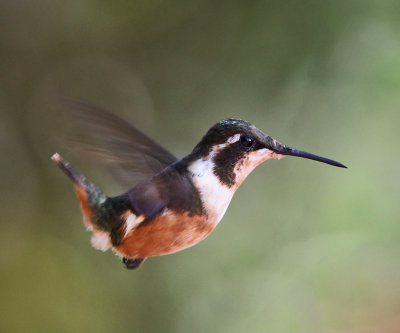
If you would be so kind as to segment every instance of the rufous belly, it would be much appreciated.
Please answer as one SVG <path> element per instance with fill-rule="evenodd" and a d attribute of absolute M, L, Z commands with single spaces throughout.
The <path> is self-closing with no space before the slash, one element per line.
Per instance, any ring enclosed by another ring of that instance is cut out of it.
<path fill-rule="evenodd" d="M 145 222 L 130 231 L 123 239 L 121 245 L 114 247 L 114 250 L 121 255 L 130 258 L 140 258 L 158 256 L 174 253 L 185 249 L 196 244 L 205 238 L 214 228 L 217 224 L 207 220 L 205 216 L 201 215 L 196 215 L 190 216 L 186 213 L 182 214 L 168 211 L 148 222 Z"/>

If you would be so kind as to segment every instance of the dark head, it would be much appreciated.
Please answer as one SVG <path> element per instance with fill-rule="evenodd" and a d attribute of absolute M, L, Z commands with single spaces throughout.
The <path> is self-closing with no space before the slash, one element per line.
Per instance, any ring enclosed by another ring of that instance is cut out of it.
<path fill-rule="evenodd" d="M 212 127 L 201 140 L 190 155 L 192 159 L 200 160 L 211 162 L 214 174 L 220 179 L 221 183 L 230 187 L 234 185 L 239 185 L 256 166 L 265 161 L 272 158 L 279 159 L 287 155 L 296 156 L 310 159 L 333 165 L 338 167 L 347 168 L 339 162 L 288 147 L 272 138 L 250 123 L 241 119 L 227 119 L 219 122 Z"/>

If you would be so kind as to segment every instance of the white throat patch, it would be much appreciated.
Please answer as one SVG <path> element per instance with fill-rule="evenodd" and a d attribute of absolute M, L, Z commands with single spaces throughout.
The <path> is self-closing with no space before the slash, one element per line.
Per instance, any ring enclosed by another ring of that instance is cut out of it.
<path fill-rule="evenodd" d="M 236 177 L 234 186 L 229 187 L 221 182 L 214 172 L 214 168 L 215 164 L 213 160 L 217 153 L 232 143 L 237 142 L 240 138 L 240 134 L 236 134 L 228 139 L 226 143 L 221 144 L 214 146 L 208 156 L 193 162 L 188 168 L 189 172 L 192 174 L 193 182 L 199 192 L 203 204 L 208 216 L 208 220 L 216 224 L 222 219 L 236 190 L 243 181 L 251 172 L 255 167 L 264 161 L 271 158 L 280 158 L 284 155 L 279 155 L 268 149 L 262 149 L 251 152 L 244 159 L 242 163 L 238 163 L 234 170 Z"/>
<path fill-rule="evenodd" d="M 231 200 L 236 189 L 237 188 L 231 188 L 221 183 L 218 177 L 214 173 L 213 169 L 215 165 L 213 159 L 217 153 L 228 145 L 232 144 L 240 139 L 240 134 L 236 134 L 228 139 L 226 143 L 214 146 L 209 155 L 201 159 L 195 161 L 189 166 L 188 170 L 192 175 L 194 184 L 198 190 L 205 209 L 208 215 L 208 220 L 216 224 L 222 219 Z"/>

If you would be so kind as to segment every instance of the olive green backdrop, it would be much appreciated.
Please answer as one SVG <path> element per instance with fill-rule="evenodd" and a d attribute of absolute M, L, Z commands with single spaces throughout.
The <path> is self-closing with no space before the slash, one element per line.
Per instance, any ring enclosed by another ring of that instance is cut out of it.
<path fill-rule="evenodd" d="M 60 1 L 0 1 L 0 195 L 1 222 L 0 243 L 0 332 L 219 332 L 324 333 L 400 332 L 400 206 L 399 202 L 400 42 L 400 3 L 396 1 L 320 1 L 104 1 L 82 0 Z M 66 126 L 59 119 L 58 96 L 76 97 L 112 110 L 159 140 L 180 158 L 188 153 L 211 125 L 226 117 L 240 117 L 250 121 L 285 144 L 332 158 L 350 166 L 346 170 L 292 157 L 267 162 L 255 170 L 239 189 L 219 227 L 201 244 L 178 254 L 148 260 L 139 271 L 127 271 L 113 254 L 92 250 L 70 181 L 50 162 L 51 153 L 60 152 L 110 195 L 121 190 L 96 165 L 68 152 L 67 146 L 58 140 Z"/>

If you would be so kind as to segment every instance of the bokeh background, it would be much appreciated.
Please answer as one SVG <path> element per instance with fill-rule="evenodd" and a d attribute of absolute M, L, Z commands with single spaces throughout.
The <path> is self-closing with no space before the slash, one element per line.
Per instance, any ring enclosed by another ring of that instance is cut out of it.
<path fill-rule="evenodd" d="M 400 205 L 399 201 L 400 41 L 400 2 L 392 0 L 300 1 L 98 1 L 88 0 L 54 1 L 0 1 L 0 196 L 1 218 L 0 247 L 0 332 L 324 332 L 400 332 Z M 127 271 L 113 254 L 92 250 L 70 181 L 50 162 L 51 153 L 60 152 L 110 195 L 120 190 L 95 163 L 75 157 L 57 138 L 67 125 L 59 122 L 58 96 L 78 98 L 110 109 L 157 139 L 179 157 L 188 153 L 211 125 L 226 117 L 241 117 L 252 122 L 285 144 L 339 160 L 350 167 L 346 170 L 292 157 L 266 163 L 253 172 L 240 188 L 220 225 L 207 239 L 195 247 L 174 255 L 148 260 L 139 271 Z"/>

